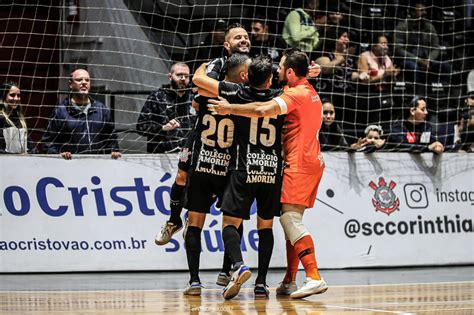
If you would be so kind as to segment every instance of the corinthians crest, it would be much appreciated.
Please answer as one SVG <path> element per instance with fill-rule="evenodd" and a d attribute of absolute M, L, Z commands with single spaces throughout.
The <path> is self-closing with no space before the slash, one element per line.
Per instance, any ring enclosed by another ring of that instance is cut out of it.
<path fill-rule="evenodd" d="M 379 177 L 378 187 L 372 180 L 369 184 L 369 188 L 370 187 L 375 190 L 374 195 L 372 199 L 372 203 L 377 211 L 380 211 L 389 215 L 394 211 L 398 210 L 399 206 L 399 199 L 392 190 L 396 187 L 396 183 L 390 180 L 390 183 L 387 187 L 387 184 L 383 177 Z"/>

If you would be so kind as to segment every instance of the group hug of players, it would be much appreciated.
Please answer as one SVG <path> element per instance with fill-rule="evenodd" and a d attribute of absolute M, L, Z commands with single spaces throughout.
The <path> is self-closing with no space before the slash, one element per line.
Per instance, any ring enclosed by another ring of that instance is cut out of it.
<path fill-rule="evenodd" d="M 278 295 L 288 295 L 292 298 L 301 298 L 326 291 L 328 287 L 319 274 L 312 237 L 302 222 L 305 209 L 313 207 L 324 166 L 317 137 L 322 120 L 322 105 L 318 95 L 306 78 L 310 68 L 315 76 L 319 73 L 319 66 L 310 67 L 307 55 L 295 49 L 287 50 L 281 60 L 277 75 L 282 89 L 272 89 L 273 68 L 271 58 L 263 55 L 251 59 L 248 55 L 250 43 L 246 30 L 240 25 L 233 24 L 226 30 L 224 46 L 228 52 L 229 57 L 217 59 L 202 65 L 194 72 L 193 83 L 199 88 L 193 104 L 198 110 L 196 125 L 180 155 L 177 177 L 171 192 L 171 215 L 154 242 L 160 245 L 166 244 L 183 226 L 180 214 L 183 206 L 189 211 L 184 236 L 190 279 L 184 291 L 185 295 L 200 295 L 202 287 L 199 272 L 201 249 L 201 234 L 206 216 L 217 197 L 223 216 L 222 233 L 225 249 L 223 266 L 216 283 L 224 286 L 223 297 L 228 300 L 238 295 L 241 285 L 251 277 L 251 271 L 244 263 L 241 250 L 242 222 L 249 219 L 252 204 L 256 199 L 258 238 L 258 271 L 254 291 L 256 297 L 269 297 L 266 279 L 274 244 L 273 229 L 273 218 L 278 215 L 286 237 L 287 267 L 285 277 L 276 290 Z M 295 280 L 300 260 L 306 270 L 306 282 L 298 289 Z"/>

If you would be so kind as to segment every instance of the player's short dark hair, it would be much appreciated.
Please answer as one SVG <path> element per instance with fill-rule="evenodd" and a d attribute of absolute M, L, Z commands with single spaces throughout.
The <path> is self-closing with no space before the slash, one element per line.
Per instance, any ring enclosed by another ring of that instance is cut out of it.
<path fill-rule="evenodd" d="M 241 28 L 245 29 L 245 28 L 242 24 L 238 23 L 233 23 L 229 25 L 225 31 L 225 37 L 227 37 L 227 36 L 230 31 L 231 30 L 235 28 Z"/>
<path fill-rule="evenodd" d="M 270 56 L 266 55 L 259 55 L 253 58 L 248 70 L 248 75 L 249 85 L 254 87 L 258 87 L 265 83 L 272 74 L 272 60 Z"/>
<path fill-rule="evenodd" d="M 243 64 L 250 58 L 247 54 L 239 53 L 234 53 L 228 58 L 226 62 L 227 72 L 229 73 L 231 72 L 242 65 Z"/>
<path fill-rule="evenodd" d="M 296 48 L 290 48 L 284 51 L 284 56 L 287 56 L 283 65 L 285 69 L 292 68 L 295 73 L 298 77 L 306 77 L 307 73 L 308 73 L 309 61 L 308 57 L 305 53 L 300 50 Z"/>

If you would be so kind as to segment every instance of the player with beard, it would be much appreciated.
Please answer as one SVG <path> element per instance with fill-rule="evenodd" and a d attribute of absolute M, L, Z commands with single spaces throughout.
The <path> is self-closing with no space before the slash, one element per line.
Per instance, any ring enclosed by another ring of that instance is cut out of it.
<path fill-rule="evenodd" d="M 238 294 L 241 284 L 250 278 L 250 271 L 243 263 L 238 228 L 244 220 L 250 219 L 250 211 L 253 201 L 257 200 L 257 225 L 259 238 L 258 261 L 258 276 L 256 280 L 254 292 L 256 297 L 268 297 L 269 293 L 266 283 L 266 277 L 273 249 L 274 242 L 272 228 L 274 216 L 280 214 L 280 203 L 282 160 L 282 145 L 281 132 L 283 124 L 283 116 L 259 118 L 252 118 L 232 116 L 235 125 L 234 136 L 234 144 L 231 151 L 230 176 L 229 183 L 226 189 L 221 209 L 224 215 L 223 222 L 223 235 L 226 251 L 230 256 L 234 267 L 230 283 L 224 289 L 223 294 L 225 299 L 230 299 Z M 203 65 L 196 71 L 193 81 L 198 87 L 205 89 L 215 96 L 221 95 L 231 102 L 243 104 L 254 101 L 264 102 L 272 99 L 282 92 L 278 90 L 270 90 L 272 79 L 272 59 L 268 56 L 258 56 L 252 60 L 248 72 L 248 86 L 216 81 L 206 76 Z"/>
<path fill-rule="evenodd" d="M 230 158 L 230 149 L 234 140 L 235 123 L 226 116 L 212 115 L 207 108 L 208 97 L 202 97 L 198 99 L 199 103 L 198 117 L 196 122 L 192 146 L 191 165 L 187 178 L 185 206 L 188 210 L 188 220 L 186 230 L 184 234 L 187 258 L 190 275 L 190 280 L 184 291 L 185 295 L 200 295 L 202 286 L 199 276 L 199 268 L 201 249 L 201 234 L 207 213 L 210 213 L 210 208 L 217 198 L 222 199 L 228 178 L 227 174 Z M 250 60 L 247 55 L 239 54 L 233 54 L 227 61 L 227 74 L 225 79 L 230 82 L 243 83 L 247 78 L 247 70 Z M 204 95 L 209 95 L 204 91 L 198 91 Z"/>
<path fill-rule="evenodd" d="M 301 298 L 311 295 L 325 292 L 328 288 L 326 282 L 321 278 L 317 265 L 313 240 L 302 221 L 305 210 L 313 207 L 319 185 L 325 165 L 320 150 L 318 135 L 322 121 L 322 105 L 318 94 L 308 82 L 306 78 L 309 63 L 307 55 L 296 49 L 286 51 L 280 62 L 280 81 L 286 86 L 282 95 L 267 102 L 255 102 L 247 104 L 230 104 L 223 97 L 219 100 L 210 100 L 209 109 L 220 115 L 231 114 L 249 117 L 265 117 L 286 114 L 285 120 L 284 147 L 285 164 L 281 199 L 282 205 L 282 214 L 280 221 L 285 233 L 287 254 L 287 271 L 284 279 L 277 289 L 277 295 L 288 295 L 292 298 Z M 239 244 L 235 228 L 231 226 L 223 235 L 225 245 L 229 250 L 234 261 L 234 255 Z M 295 282 L 299 261 L 303 264 L 306 274 L 306 280 L 302 288 L 297 289 Z M 235 284 L 239 286 L 239 277 Z M 241 266 L 240 271 L 246 268 Z"/>
<path fill-rule="evenodd" d="M 156 237 L 155 242 L 158 245 L 165 245 L 170 241 L 173 235 L 182 229 L 183 225 L 181 218 L 181 214 L 183 206 L 184 194 L 188 171 L 190 166 L 191 145 L 193 141 L 193 136 L 191 132 L 186 142 L 186 146 L 181 150 L 178 167 L 178 170 L 174 184 L 172 186 L 170 196 L 170 206 L 171 214 L 169 220 L 162 226 L 161 231 Z M 207 75 L 212 78 L 222 81 L 225 77 L 227 73 L 227 61 L 234 53 L 248 54 L 251 46 L 248 33 L 241 24 L 236 23 L 230 25 L 225 32 L 225 41 L 223 45 L 227 52 L 228 56 L 212 60 L 206 70 Z M 229 274 L 231 267 L 229 257 L 224 257 L 223 267 L 217 278 L 216 284 L 226 286 L 230 278 Z M 242 227 L 238 231 L 242 235 Z M 197 101 L 200 101 L 198 96 Z"/>

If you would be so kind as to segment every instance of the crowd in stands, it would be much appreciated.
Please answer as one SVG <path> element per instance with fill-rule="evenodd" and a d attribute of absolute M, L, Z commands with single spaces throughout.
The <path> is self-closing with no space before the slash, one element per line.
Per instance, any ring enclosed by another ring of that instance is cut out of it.
<path fill-rule="evenodd" d="M 194 113 L 190 77 L 201 63 L 220 57 L 217 67 L 225 67 L 225 59 L 232 51 L 247 54 L 252 57 L 262 54 L 270 56 L 276 68 L 284 50 L 291 47 L 300 49 L 321 66 L 321 76 L 310 80 L 323 99 L 323 123 L 319 137 L 323 151 L 339 150 L 365 152 L 379 150 L 438 153 L 461 150 L 473 152 L 474 108 L 474 85 L 468 82 L 467 88 L 459 93 L 464 101 L 449 106 L 455 114 L 442 121 L 438 116 L 437 104 L 432 105 L 426 87 L 435 82 L 449 87 L 452 83 L 455 69 L 452 59 L 446 58 L 438 30 L 430 19 L 429 6 L 422 0 L 408 1 L 405 15 L 386 19 L 382 28 L 366 29 L 362 10 L 351 1 L 344 0 L 336 1 L 306 0 L 278 20 L 284 21 L 280 34 L 275 33 L 276 27 L 264 17 L 257 14 L 249 22 L 250 38 L 244 40 L 242 46 L 229 47 L 224 37 L 228 22 L 222 18 L 213 21 L 210 32 L 197 48 L 189 51 L 189 63 L 175 62 L 170 69 L 169 84 L 152 93 L 144 104 L 137 123 L 137 132 L 147 137 L 147 153 L 167 153 L 176 151 L 184 145 L 184 140 L 192 128 Z M 71 94 L 54 109 L 39 147 L 42 153 L 60 153 L 63 158 L 70 159 L 73 154 L 111 154 L 112 158 L 121 157 L 110 109 L 89 95 L 90 79 L 87 69 L 78 69 L 71 74 L 69 85 Z M 20 100 L 20 88 L 17 83 L 7 82 L 2 87 L 0 110 L 0 153 L 39 153 L 38 147 L 31 143 Z M 411 83 L 415 88 L 404 92 L 405 99 L 399 99 L 396 104 L 390 103 L 390 116 L 374 115 L 385 94 L 390 96 L 395 82 Z M 363 111 L 359 108 L 362 102 L 368 103 Z M 375 15 L 382 8 L 374 5 Z M 352 130 L 346 134 L 347 125 L 353 126 Z M 416 90 L 417 83 L 425 89 Z M 471 82 L 474 75 L 471 70 Z"/>

